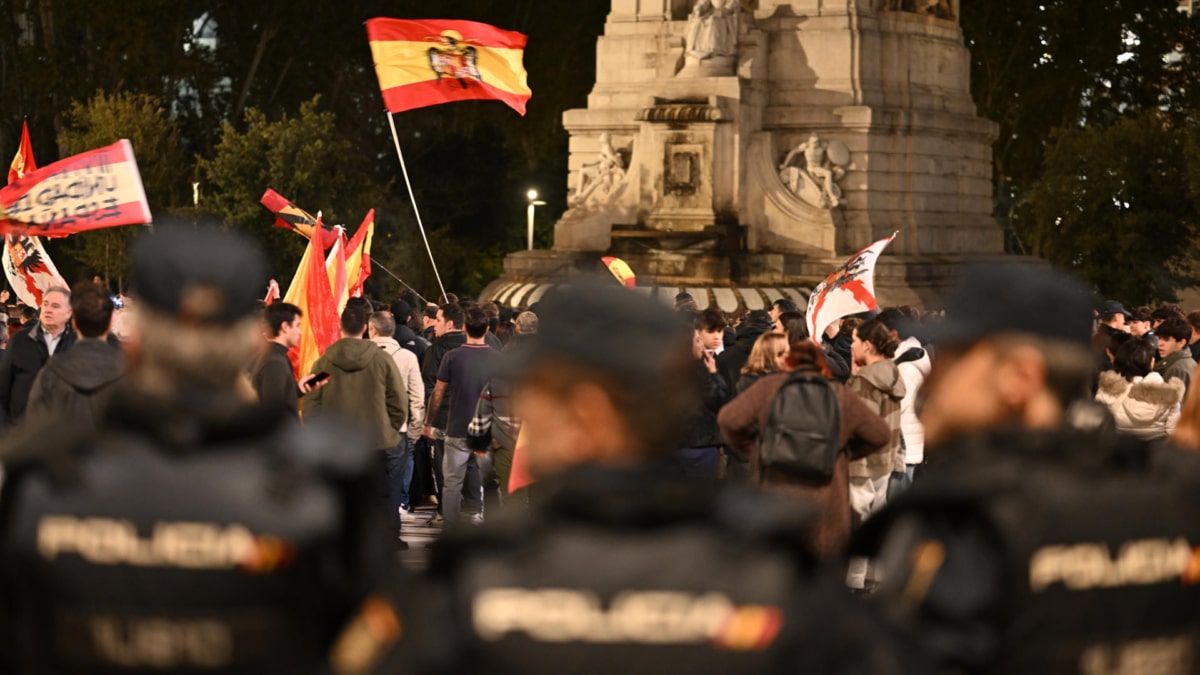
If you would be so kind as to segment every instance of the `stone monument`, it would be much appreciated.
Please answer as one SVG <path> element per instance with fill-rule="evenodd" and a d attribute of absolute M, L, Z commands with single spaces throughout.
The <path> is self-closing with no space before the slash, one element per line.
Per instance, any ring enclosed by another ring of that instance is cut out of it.
<path fill-rule="evenodd" d="M 978 116 L 969 91 L 970 60 L 958 21 L 957 0 L 614 0 L 603 36 L 599 37 L 596 82 L 585 109 L 566 111 L 563 122 L 570 135 L 570 206 L 555 226 L 554 250 L 515 253 L 506 260 L 506 276 L 487 288 L 485 297 L 527 306 L 553 284 L 596 267 L 600 255 L 619 255 L 631 265 L 643 290 L 670 299 L 680 290 L 692 292 L 702 306 L 761 308 L 779 296 L 805 303 L 808 291 L 852 253 L 894 232 L 900 233 L 877 267 L 875 288 L 884 304 L 933 302 L 964 260 L 1003 253 L 1003 234 L 992 216 L 992 145 L 998 126 Z"/>

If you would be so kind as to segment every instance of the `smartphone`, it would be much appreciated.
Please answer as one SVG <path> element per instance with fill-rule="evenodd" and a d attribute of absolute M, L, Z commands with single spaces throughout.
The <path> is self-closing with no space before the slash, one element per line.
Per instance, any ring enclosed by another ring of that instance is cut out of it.
<path fill-rule="evenodd" d="M 309 386 L 314 386 L 323 382 L 331 377 L 331 374 L 328 372 L 321 372 L 317 374 L 308 382 Z"/>

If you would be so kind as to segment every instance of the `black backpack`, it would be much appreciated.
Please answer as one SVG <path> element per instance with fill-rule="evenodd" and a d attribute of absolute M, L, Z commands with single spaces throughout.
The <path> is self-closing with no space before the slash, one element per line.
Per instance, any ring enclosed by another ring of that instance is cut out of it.
<path fill-rule="evenodd" d="M 840 408 L 836 393 L 830 382 L 818 374 L 798 373 L 788 378 L 776 394 L 771 404 L 766 426 L 761 439 L 760 454 L 763 471 L 776 470 L 804 479 L 826 482 L 832 478 L 840 446 Z"/>

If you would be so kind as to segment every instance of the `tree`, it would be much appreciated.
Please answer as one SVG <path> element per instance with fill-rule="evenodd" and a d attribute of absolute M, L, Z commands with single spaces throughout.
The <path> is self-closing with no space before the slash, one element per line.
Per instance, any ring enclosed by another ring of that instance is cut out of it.
<path fill-rule="evenodd" d="M 1176 290 L 1200 282 L 1191 266 L 1197 250 L 1194 240 L 1200 224 L 1200 210 L 1195 196 L 1200 185 L 1200 161 L 1195 159 L 1200 143 L 1158 111 L 1153 110 L 1121 120 L 1109 127 L 1085 127 L 1059 132 L 1047 152 L 1042 180 L 1030 194 L 1021 211 L 1022 237 L 1033 253 L 1074 272 L 1094 285 L 1102 295 L 1138 304 L 1176 300 Z"/>
<path fill-rule="evenodd" d="M 161 218 L 183 204 L 187 191 L 187 178 L 191 172 L 180 148 L 178 129 L 156 98 L 147 94 L 97 92 L 88 102 L 74 102 L 63 117 L 63 129 L 58 138 L 58 143 L 65 157 L 128 139 L 133 147 L 151 210 Z M 74 236 L 56 247 L 67 251 L 70 256 L 90 269 L 99 272 L 111 283 L 118 286 L 128 271 L 127 248 L 140 227 L 120 227 L 82 233 Z"/>
<path fill-rule="evenodd" d="M 264 113 L 255 108 L 247 109 L 243 131 L 229 121 L 225 123 L 213 158 L 199 161 L 202 179 L 200 207 L 223 218 L 225 224 L 244 230 L 260 241 L 271 256 L 277 278 L 282 282 L 289 278 L 303 254 L 306 240 L 293 233 L 271 226 L 273 217 L 258 201 L 268 186 L 311 212 L 323 211 L 324 222 L 331 225 L 345 222 L 353 229 L 381 196 L 382 190 L 370 180 L 365 156 L 337 133 L 335 115 L 317 110 L 320 97 L 316 96 L 300 106 L 299 114 L 269 121 Z"/>

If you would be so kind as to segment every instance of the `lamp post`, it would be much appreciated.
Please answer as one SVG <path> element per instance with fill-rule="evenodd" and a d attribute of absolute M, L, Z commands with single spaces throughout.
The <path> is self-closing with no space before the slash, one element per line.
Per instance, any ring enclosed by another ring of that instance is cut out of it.
<path fill-rule="evenodd" d="M 533 250 L 535 208 L 538 206 L 545 206 L 546 202 L 538 199 L 538 191 L 530 189 L 527 194 L 529 202 L 527 209 L 527 250 Z"/>

